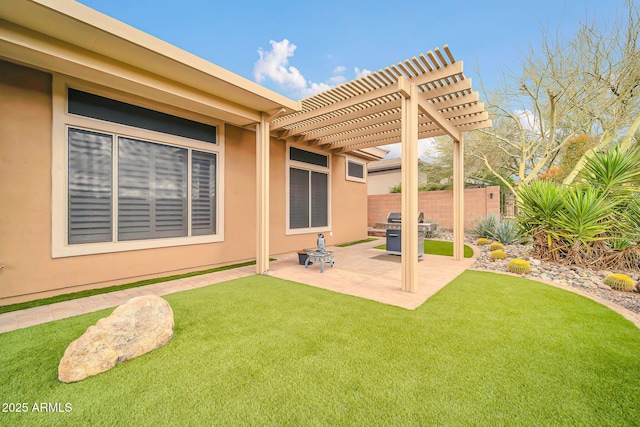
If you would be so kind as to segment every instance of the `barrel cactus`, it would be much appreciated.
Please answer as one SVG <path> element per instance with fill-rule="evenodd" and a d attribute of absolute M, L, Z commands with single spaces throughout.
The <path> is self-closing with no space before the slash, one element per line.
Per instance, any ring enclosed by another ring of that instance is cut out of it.
<path fill-rule="evenodd" d="M 525 260 L 517 258 L 512 260 L 508 263 L 507 270 L 510 272 L 518 274 L 527 274 L 531 272 L 531 267 L 529 262 Z"/>
<path fill-rule="evenodd" d="M 612 274 L 607 276 L 604 283 L 614 289 L 622 291 L 632 291 L 634 287 L 634 281 L 628 276 L 624 274 Z"/>
<path fill-rule="evenodd" d="M 498 242 L 494 242 L 489 246 L 489 250 L 492 251 L 498 250 L 502 250 L 504 249 L 504 245 L 502 243 Z"/>
<path fill-rule="evenodd" d="M 493 260 L 503 260 L 507 258 L 507 255 L 503 250 L 499 249 L 498 250 L 492 251 L 490 254 L 490 258 Z"/>
<path fill-rule="evenodd" d="M 489 244 L 489 240 L 486 238 L 479 238 L 478 240 L 477 238 L 476 244 L 479 246 L 484 246 Z"/>

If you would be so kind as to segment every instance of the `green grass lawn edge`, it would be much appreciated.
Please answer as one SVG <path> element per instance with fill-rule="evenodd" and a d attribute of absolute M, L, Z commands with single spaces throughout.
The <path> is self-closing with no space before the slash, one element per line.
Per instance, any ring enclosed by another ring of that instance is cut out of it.
<path fill-rule="evenodd" d="M 378 239 L 374 237 L 371 237 L 366 239 L 350 242 L 348 242 L 336 245 L 338 247 L 347 247 L 359 244 L 366 243 L 373 241 L 378 240 Z"/>
<path fill-rule="evenodd" d="M 615 426 L 637 425 L 640 414 L 640 377 L 640 331 L 618 314 L 582 296 L 527 279 L 486 272 L 466 271 L 417 309 L 409 310 L 275 278 L 256 275 L 165 296 L 175 315 L 175 335 L 167 345 L 80 382 L 66 385 L 57 380 L 58 363 L 69 343 L 111 310 L 96 312 L 0 334 L 0 382 L 7 402 L 28 402 L 29 413 L 2 413 L 2 425 L 201 425 L 205 419 L 209 425 L 368 425 Z M 72 412 L 48 414 L 30 409 L 39 401 L 72 405 Z"/>
<path fill-rule="evenodd" d="M 437 240 L 425 239 L 424 244 L 424 253 L 430 255 L 453 256 L 453 242 L 443 241 Z M 471 258 L 473 255 L 473 250 L 470 246 L 464 245 L 464 258 Z M 386 244 L 382 244 L 374 247 L 376 249 L 386 250 Z"/>
<path fill-rule="evenodd" d="M 125 284 L 102 288 L 86 290 L 72 293 L 64 294 L 46 298 L 8 305 L 0 306 L 0 314 L 42 306 L 102 294 L 139 287 L 164 282 L 211 273 L 253 265 L 255 265 L 256 261 L 250 261 L 239 263 L 210 269 L 174 275 L 143 280 Z"/>

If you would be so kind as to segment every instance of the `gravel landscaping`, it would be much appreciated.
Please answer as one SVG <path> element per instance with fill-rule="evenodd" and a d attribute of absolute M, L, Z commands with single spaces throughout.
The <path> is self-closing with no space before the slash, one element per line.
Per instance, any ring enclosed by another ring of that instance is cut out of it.
<path fill-rule="evenodd" d="M 604 282 L 605 276 L 615 272 L 594 270 L 575 266 L 569 266 L 543 261 L 533 258 L 529 254 L 532 249 L 530 245 L 506 245 L 504 249 L 508 258 L 504 260 L 490 260 L 488 246 L 478 248 L 481 252 L 471 268 L 489 271 L 506 272 L 508 263 L 511 259 L 518 258 L 527 260 L 531 265 L 531 273 L 522 276 L 528 278 L 549 281 L 562 285 L 577 288 L 583 292 L 593 294 L 599 297 L 613 302 L 636 313 L 640 314 L 640 294 L 636 292 L 623 292 L 610 289 Z M 444 240 L 452 240 L 452 232 L 443 229 L 436 238 Z M 640 274 L 636 272 L 623 272 L 636 281 L 640 280 Z M 468 236 L 466 239 L 468 243 L 475 244 L 475 240 Z"/>

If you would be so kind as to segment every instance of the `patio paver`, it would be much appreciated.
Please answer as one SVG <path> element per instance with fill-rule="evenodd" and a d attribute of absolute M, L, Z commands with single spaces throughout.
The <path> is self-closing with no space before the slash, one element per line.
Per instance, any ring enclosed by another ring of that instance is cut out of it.
<path fill-rule="evenodd" d="M 416 308 L 473 264 L 476 256 L 456 262 L 453 257 L 430 255 L 424 255 L 418 265 L 419 283 L 417 293 L 405 292 L 401 290 L 401 256 L 387 255 L 385 251 L 373 248 L 384 242 L 384 238 L 380 240 L 360 244 L 343 248 L 333 247 L 329 248 L 334 254 L 335 264 L 333 268 L 325 264 L 324 273 L 320 273 L 320 266 L 316 264 L 305 268 L 299 264 L 297 254 L 293 253 L 279 256 L 277 262 L 271 263 L 271 274 L 276 277 L 294 281 L 329 290 L 372 300 L 409 309 Z M 474 251 L 475 255 L 479 253 L 478 249 Z"/>

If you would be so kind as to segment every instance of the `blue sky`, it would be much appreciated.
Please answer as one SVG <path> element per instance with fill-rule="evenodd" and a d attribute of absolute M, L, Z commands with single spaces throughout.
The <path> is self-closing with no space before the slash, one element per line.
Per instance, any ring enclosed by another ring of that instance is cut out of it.
<path fill-rule="evenodd" d="M 308 1 L 172 0 L 81 0 L 80 2 L 251 80 L 294 99 L 299 99 L 321 89 L 354 79 L 359 73 L 377 70 L 448 43 L 455 58 L 465 62 L 465 75 L 472 78 L 474 89 L 479 89 L 478 68 L 486 87 L 490 89 L 499 79 L 503 71 L 518 71 L 519 60 L 531 44 L 536 45 L 542 30 L 572 35 L 579 23 L 588 19 L 611 20 L 624 8 L 624 0 L 546 0 L 526 1 L 416 0 L 370 2 L 342 0 Z"/>

